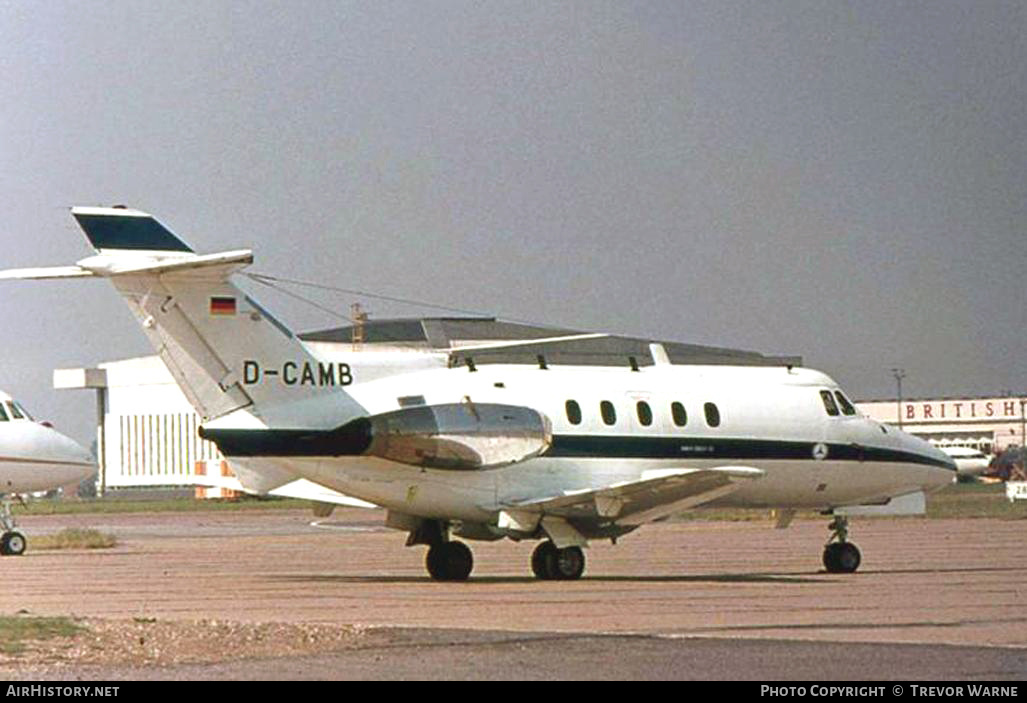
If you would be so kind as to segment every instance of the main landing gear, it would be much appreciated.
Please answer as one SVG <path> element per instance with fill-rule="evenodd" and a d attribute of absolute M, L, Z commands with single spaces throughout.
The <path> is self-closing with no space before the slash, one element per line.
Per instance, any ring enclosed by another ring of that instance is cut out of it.
<path fill-rule="evenodd" d="M 408 535 L 407 546 L 423 544 L 429 547 L 426 559 L 426 566 L 431 579 L 439 581 L 463 581 L 467 580 L 473 568 L 473 555 L 465 543 L 449 540 L 449 525 L 439 520 L 420 520 Z"/>
<path fill-rule="evenodd" d="M 429 547 L 426 558 L 427 571 L 434 581 L 467 581 L 473 569 L 473 555 L 465 543 L 449 539 L 449 525 L 443 521 L 433 520 L 421 520 L 411 529 L 406 545 L 424 544 Z M 532 554 L 531 567 L 535 576 L 542 580 L 575 580 L 581 577 L 585 568 L 585 555 L 579 546 L 559 548 L 550 540 L 545 540 L 538 545 Z"/>
<path fill-rule="evenodd" d="M 541 580 L 575 580 L 581 577 L 585 568 L 585 557 L 581 548 L 576 546 L 557 548 L 552 542 L 547 540 L 539 544 L 532 554 L 531 565 L 534 575 Z M 440 541 L 430 544 L 426 559 L 426 567 L 432 579 L 439 581 L 463 581 L 467 580 L 473 568 L 473 557 L 471 551 L 464 543 L 456 541 Z"/>
<path fill-rule="evenodd" d="M 832 530 L 832 535 L 825 547 L 823 554 L 823 563 L 828 573 L 851 573 L 856 571 L 860 564 L 861 556 L 859 549 L 852 543 L 847 541 L 848 531 L 848 521 L 846 517 L 837 514 L 828 528 Z"/>
<path fill-rule="evenodd" d="M 581 548 L 576 546 L 557 548 L 551 541 L 547 540 L 538 545 L 532 555 L 531 564 L 534 575 L 541 580 L 576 580 L 583 574 L 585 566 L 585 557 Z"/>
<path fill-rule="evenodd" d="M 0 555 L 20 555 L 24 553 L 27 543 L 25 536 L 15 529 L 15 524 L 11 511 L 11 498 L 4 495 L 0 509 L 0 525 L 4 529 L 0 539 Z"/>
<path fill-rule="evenodd" d="M 463 542 L 451 541 L 441 541 L 430 546 L 426 560 L 427 569 L 432 579 L 440 581 L 466 581 L 473 568 L 473 556 L 470 549 Z"/>

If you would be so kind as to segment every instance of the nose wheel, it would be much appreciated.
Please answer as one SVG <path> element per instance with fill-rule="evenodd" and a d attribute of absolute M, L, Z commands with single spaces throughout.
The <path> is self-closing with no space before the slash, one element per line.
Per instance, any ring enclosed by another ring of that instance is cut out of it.
<path fill-rule="evenodd" d="M 11 508 L 11 495 L 4 495 L 0 501 L 0 526 L 4 530 L 0 536 L 0 555 L 10 555 L 15 556 L 23 554 L 27 544 L 25 536 L 20 532 L 16 530 Z"/>
<path fill-rule="evenodd" d="M 843 516 L 836 516 L 828 528 L 832 530 L 832 535 L 823 552 L 823 563 L 826 570 L 830 573 L 854 573 L 858 568 L 861 561 L 861 555 L 859 549 L 852 543 L 847 541 L 848 531 L 848 520 Z"/>
<path fill-rule="evenodd" d="M 9 556 L 7 555 L 16 556 L 23 554 L 27 545 L 26 537 L 21 533 L 17 531 L 9 531 L 3 533 L 0 539 L 0 555 Z"/>

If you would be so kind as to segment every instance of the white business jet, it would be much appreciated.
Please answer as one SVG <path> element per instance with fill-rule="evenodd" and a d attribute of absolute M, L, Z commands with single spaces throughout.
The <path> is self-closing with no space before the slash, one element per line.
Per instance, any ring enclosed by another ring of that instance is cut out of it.
<path fill-rule="evenodd" d="M 51 490 L 83 480 L 96 471 L 95 462 L 86 450 L 77 443 L 44 424 L 35 422 L 22 406 L 7 394 L 0 392 L 0 514 L 0 555 L 21 555 L 26 547 L 26 537 L 16 527 L 11 511 L 11 498 L 20 494 Z"/>
<path fill-rule="evenodd" d="M 956 474 L 952 460 L 925 442 L 860 415 L 833 380 L 821 372 L 783 363 L 721 360 L 676 364 L 664 345 L 653 343 L 618 366 L 555 362 L 540 352 L 530 364 L 504 362 L 504 344 L 463 347 L 426 354 L 349 352 L 329 357 L 297 337 L 233 282 L 233 275 L 254 261 L 249 249 L 200 256 L 149 214 L 127 208 L 79 208 L 71 210 L 96 253 L 72 266 L 4 271 L 3 278 L 107 278 L 120 292 L 180 386 L 204 420 L 200 434 L 216 443 L 247 490 L 263 493 L 300 478 L 387 508 L 386 525 L 409 532 L 407 545 L 427 544 L 427 571 L 437 580 L 466 580 L 474 560 L 463 540 L 540 539 L 530 565 L 540 579 L 577 579 L 583 574 L 588 539 L 612 539 L 686 509 L 728 506 L 778 510 L 778 527 L 786 527 L 799 508 L 831 514 L 832 536 L 822 555 L 829 572 L 854 572 L 861 553 L 848 539 L 848 515 L 923 512 L 926 493 L 950 483 Z M 573 335 L 532 341 L 535 349 L 604 335 Z"/>

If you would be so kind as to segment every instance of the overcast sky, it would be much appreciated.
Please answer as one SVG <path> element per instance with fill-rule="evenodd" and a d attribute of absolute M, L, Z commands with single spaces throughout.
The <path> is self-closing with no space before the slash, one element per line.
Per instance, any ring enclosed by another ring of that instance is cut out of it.
<path fill-rule="evenodd" d="M 919 397 L 1027 391 L 1027 4 L 1020 2 L 615 2 L 210 2 L 7 0 L 0 5 L 0 268 L 72 263 L 90 253 L 67 210 L 72 204 L 126 204 L 152 212 L 199 251 L 252 247 L 257 271 L 554 325 L 803 356 L 807 365 L 829 372 L 856 398 L 891 397 L 893 366 L 906 369 L 905 394 Z M 80 440 L 90 441 L 95 401 L 89 392 L 52 390 L 52 370 L 150 353 L 128 310 L 103 281 L 5 283 L 0 290 L 0 386 Z M 257 297 L 299 330 L 341 324 L 338 319 L 257 288 Z M 362 299 L 374 317 L 429 314 L 423 310 Z M 356 295 L 318 298 L 344 316 Z"/>

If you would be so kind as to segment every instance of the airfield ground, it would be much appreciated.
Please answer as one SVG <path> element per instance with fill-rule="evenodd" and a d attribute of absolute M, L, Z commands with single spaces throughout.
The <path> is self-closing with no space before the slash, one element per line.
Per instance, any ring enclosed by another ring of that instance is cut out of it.
<path fill-rule="evenodd" d="M 425 575 L 423 547 L 404 549 L 405 535 L 384 528 L 379 511 L 340 510 L 316 526 L 309 510 L 226 511 L 21 516 L 31 546 L 24 556 L 1 559 L 0 616 L 68 616 L 86 629 L 81 635 L 28 643 L 21 654 L 0 655 L 0 677 L 9 679 L 498 678 L 861 679 L 1027 679 L 1027 519 L 854 519 L 851 536 L 863 552 L 863 565 L 855 575 L 830 575 L 819 564 L 827 519 L 798 520 L 787 530 L 774 530 L 769 522 L 671 522 L 645 527 L 614 545 L 594 542 L 584 579 L 576 582 L 539 582 L 529 575 L 530 543 L 473 543 L 476 565 L 469 583 L 435 583 Z M 118 536 L 112 549 L 32 551 L 32 535 L 50 534 L 67 527 L 94 528 Z"/>

